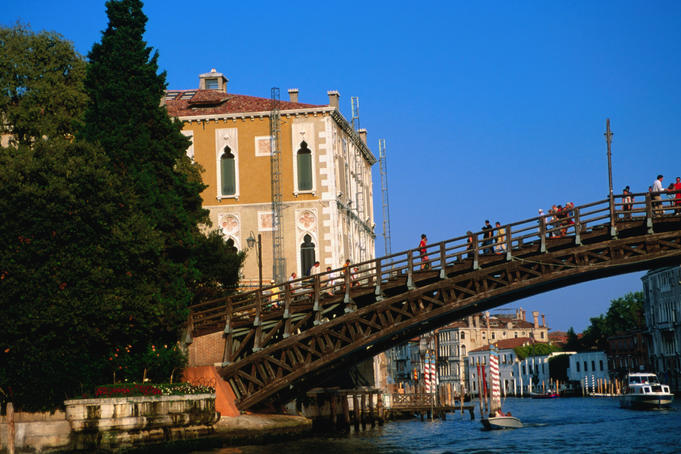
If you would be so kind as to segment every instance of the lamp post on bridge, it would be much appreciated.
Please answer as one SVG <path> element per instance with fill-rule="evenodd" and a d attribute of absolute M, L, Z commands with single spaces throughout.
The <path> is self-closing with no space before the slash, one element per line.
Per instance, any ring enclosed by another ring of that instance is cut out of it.
<path fill-rule="evenodd" d="M 610 233 L 612 237 L 616 237 L 615 215 L 614 198 L 613 194 L 612 171 L 611 149 L 611 145 L 612 139 L 613 134 L 610 129 L 610 120 L 608 117 L 606 120 L 606 131 L 603 135 L 606 137 L 607 151 L 608 168 L 609 188 L 609 199 L 610 221 Z"/>
<path fill-rule="evenodd" d="M 249 248 L 256 246 L 256 250 L 258 262 L 259 278 L 259 290 L 262 291 L 262 249 L 261 236 L 260 232 L 257 236 L 257 246 L 256 244 L 256 240 L 252 231 L 251 231 L 250 236 L 246 239 Z"/>

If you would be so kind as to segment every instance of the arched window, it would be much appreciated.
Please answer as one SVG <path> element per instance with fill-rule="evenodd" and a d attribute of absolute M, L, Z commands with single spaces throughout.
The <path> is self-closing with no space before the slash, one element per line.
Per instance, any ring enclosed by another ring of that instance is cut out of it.
<path fill-rule="evenodd" d="M 304 276 L 310 276 L 310 268 L 314 265 L 315 261 L 315 244 L 311 240 L 311 236 L 308 234 L 306 234 L 303 239 L 304 240 L 300 247 L 301 269 L 301 274 Z"/>
<path fill-rule="evenodd" d="M 312 190 L 313 186 L 312 171 L 312 154 L 306 142 L 302 141 L 300 145 L 300 148 L 297 152 L 297 168 L 298 190 L 301 191 L 305 191 Z"/>
<path fill-rule="evenodd" d="M 225 146 L 223 153 L 220 159 L 221 185 L 221 194 L 224 196 L 235 195 L 236 191 L 236 187 L 235 156 L 233 155 L 229 146 Z"/>

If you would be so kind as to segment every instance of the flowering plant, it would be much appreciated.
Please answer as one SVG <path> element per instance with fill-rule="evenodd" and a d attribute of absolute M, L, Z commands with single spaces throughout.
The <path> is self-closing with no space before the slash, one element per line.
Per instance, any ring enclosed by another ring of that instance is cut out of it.
<path fill-rule="evenodd" d="M 121 384 L 114 384 L 98 386 L 95 390 L 93 397 L 97 398 L 116 397 L 141 396 L 170 395 L 186 395 L 210 393 L 215 393 L 215 388 L 208 386 L 193 385 L 188 383 L 161 384 L 119 383 Z M 85 398 L 92 397 L 84 393 L 81 397 Z"/>

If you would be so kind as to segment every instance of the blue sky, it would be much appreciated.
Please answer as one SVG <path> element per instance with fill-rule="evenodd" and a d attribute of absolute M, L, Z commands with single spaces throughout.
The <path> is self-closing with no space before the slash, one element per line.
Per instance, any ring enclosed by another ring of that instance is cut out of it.
<path fill-rule="evenodd" d="M 370 146 L 378 156 L 378 138 L 385 138 L 387 144 L 393 252 L 417 246 L 420 233 L 427 233 L 430 241 L 441 241 L 481 227 L 485 218 L 504 223 L 536 216 L 537 209 L 568 201 L 580 204 L 606 197 L 608 185 L 604 132 L 606 117 L 611 117 L 614 189 L 618 192 L 627 184 L 636 192 L 645 191 L 659 172 L 666 176 L 666 183 L 681 173 L 681 1 L 625 1 L 353 2 L 183 2 L 170 0 L 146 2 L 145 11 L 149 18 L 146 39 L 158 52 L 171 89 L 196 88 L 199 74 L 215 68 L 229 77 L 229 92 L 267 97 L 272 86 L 279 86 L 285 100 L 287 88 L 300 88 L 300 102 L 327 104 L 327 89 L 341 92 L 341 108 L 349 119 L 351 95 L 360 97 L 360 125 L 368 129 Z M 74 42 L 76 49 L 85 55 L 107 25 L 103 0 L 24 1 L 4 0 L 0 15 L 2 25 L 25 22 L 35 30 L 55 30 Z M 565 288 L 510 304 L 545 313 L 550 328 L 583 330 L 590 318 L 606 311 L 610 300 L 641 287 L 640 272 Z M 379 171 L 374 167 L 374 181 L 378 256 L 383 254 Z"/>

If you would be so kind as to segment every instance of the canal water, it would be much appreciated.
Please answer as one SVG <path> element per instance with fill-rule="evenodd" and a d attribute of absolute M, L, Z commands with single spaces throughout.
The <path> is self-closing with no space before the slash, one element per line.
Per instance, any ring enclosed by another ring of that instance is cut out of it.
<path fill-rule="evenodd" d="M 525 426 L 521 429 L 498 431 L 482 431 L 476 410 L 476 419 L 471 421 L 468 414 L 449 414 L 446 421 L 435 420 L 422 422 L 417 419 L 388 422 L 384 426 L 336 437 L 321 436 L 264 445 L 221 448 L 208 451 L 194 451 L 193 454 L 337 454 L 478 453 L 650 453 L 681 453 L 681 404 L 677 400 L 669 410 L 644 411 L 621 409 L 616 398 L 510 399 L 504 401 L 503 408 L 522 420 Z"/>

